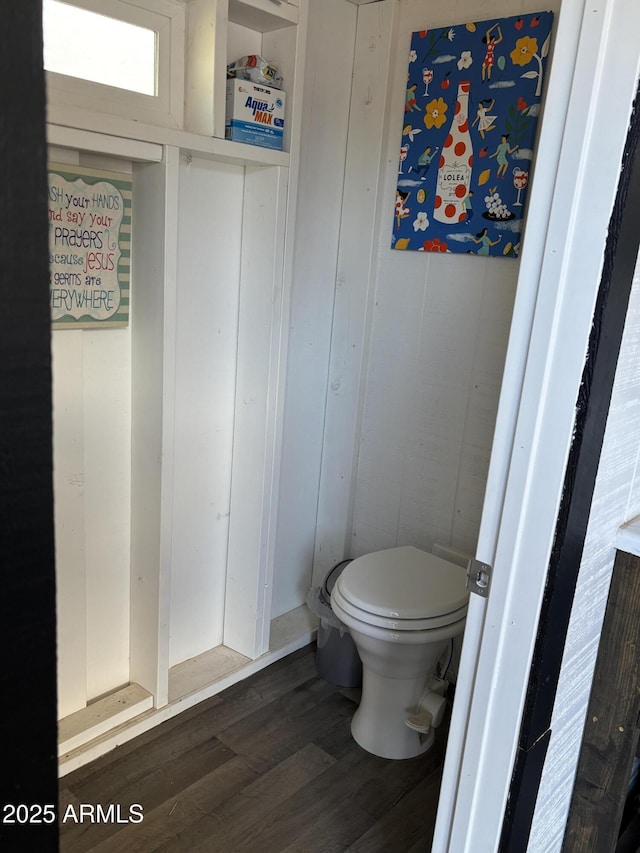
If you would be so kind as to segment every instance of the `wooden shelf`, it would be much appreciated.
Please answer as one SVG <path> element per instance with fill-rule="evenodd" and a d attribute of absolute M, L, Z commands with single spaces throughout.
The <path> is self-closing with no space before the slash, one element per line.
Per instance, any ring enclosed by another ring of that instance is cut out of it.
<path fill-rule="evenodd" d="M 298 7 L 282 0 L 229 0 L 228 18 L 232 22 L 259 32 L 271 32 L 283 28 L 298 25 Z"/>
<path fill-rule="evenodd" d="M 138 160 L 158 161 L 157 150 L 154 146 L 169 145 L 190 153 L 237 165 L 272 166 L 289 167 L 289 153 L 192 133 L 178 129 L 162 127 L 97 113 L 90 113 L 72 108 L 50 106 L 48 113 L 47 131 L 49 144 L 112 153 Z M 129 140 L 132 144 L 127 151 L 119 140 Z M 138 143 L 147 143 L 148 148 L 141 147 Z"/>

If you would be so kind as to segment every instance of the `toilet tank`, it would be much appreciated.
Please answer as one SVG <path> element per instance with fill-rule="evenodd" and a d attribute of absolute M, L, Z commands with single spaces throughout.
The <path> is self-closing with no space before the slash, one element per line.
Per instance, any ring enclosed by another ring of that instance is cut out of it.
<path fill-rule="evenodd" d="M 434 543 L 432 550 L 433 554 L 459 566 L 466 568 L 471 557 L 471 555 L 453 548 L 436 543 Z"/>

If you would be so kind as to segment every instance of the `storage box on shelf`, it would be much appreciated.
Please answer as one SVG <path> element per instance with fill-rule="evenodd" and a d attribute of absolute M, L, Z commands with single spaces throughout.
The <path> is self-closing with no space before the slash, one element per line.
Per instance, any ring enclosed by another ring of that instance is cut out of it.
<path fill-rule="evenodd" d="M 262 85 L 239 79 L 227 80 L 226 102 L 226 138 L 237 141 L 278 150 L 282 148 L 284 131 L 285 93 L 271 87 Z"/>
<path fill-rule="evenodd" d="M 285 119 L 284 150 L 290 151 L 292 134 L 291 124 L 296 108 L 294 93 L 298 65 L 301 69 L 301 10 L 297 4 L 267 0 L 191 0 L 187 9 L 187 36 L 185 125 L 187 130 L 198 134 L 223 138 L 225 134 L 226 69 L 228 64 L 243 56 L 259 54 L 277 66 L 284 79 L 282 89 L 287 95 Z"/>

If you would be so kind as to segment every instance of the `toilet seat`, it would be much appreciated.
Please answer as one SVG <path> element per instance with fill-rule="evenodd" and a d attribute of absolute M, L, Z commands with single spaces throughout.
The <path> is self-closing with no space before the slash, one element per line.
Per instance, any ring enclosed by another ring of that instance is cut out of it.
<path fill-rule="evenodd" d="M 359 621 L 380 628 L 395 631 L 416 631 L 436 629 L 460 621 L 466 614 L 469 593 L 466 588 L 466 573 L 464 568 L 412 546 L 402 546 L 357 557 L 342 572 L 332 592 L 332 604 Z"/>
<path fill-rule="evenodd" d="M 396 631 L 422 631 L 442 627 L 465 618 L 468 609 L 467 604 L 451 612 L 435 617 L 428 617 L 412 619 L 403 618 L 399 616 L 381 616 L 356 606 L 341 594 L 337 584 L 333 591 L 331 603 L 332 608 L 336 608 L 361 622 L 365 622 L 373 626 Z"/>

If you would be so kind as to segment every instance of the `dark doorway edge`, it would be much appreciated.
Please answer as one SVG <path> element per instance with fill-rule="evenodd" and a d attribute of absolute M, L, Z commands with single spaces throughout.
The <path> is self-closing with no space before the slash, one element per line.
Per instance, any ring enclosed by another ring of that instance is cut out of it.
<path fill-rule="evenodd" d="M 57 851 L 58 778 L 57 774 L 55 580 L 52 469 L 52 437 L 45 102 L 45 85 L 42 56 L 41 3 L 36 0 L 3 4 L 3 26 L 0 32 L 0 163 L 0 311 L 3 321 L 0 337 L 0 561 L 2 584 L 0 611 L 4 657 L 1 677 L 3 738 L 1 782 L 0 848 L 4 851 Z"/>
<path fill-rule="evenodd" d="M 633 106 L 613 211 L 610 219 L 602 275 L 597 298 L 585 365 L 576 403 L 575 430 L 564 479 L 563 495 L 558 516 L 529 679 L 515 762 L 504 816 L 499 849 L 503 853 L 526 850 L 547 749 L 552 734 L 550 726 L 566 639 L 580 566 L 617 364 L 640 242 L 640 230 L 637 225 L 640 208 L 640 158 L 636 157 L 640 136 L 639 91 Z"/>

